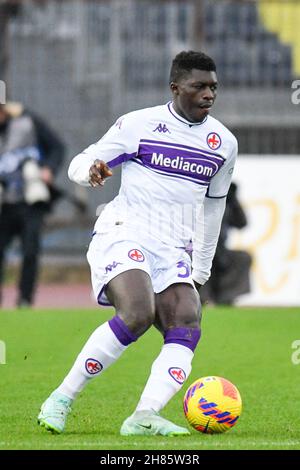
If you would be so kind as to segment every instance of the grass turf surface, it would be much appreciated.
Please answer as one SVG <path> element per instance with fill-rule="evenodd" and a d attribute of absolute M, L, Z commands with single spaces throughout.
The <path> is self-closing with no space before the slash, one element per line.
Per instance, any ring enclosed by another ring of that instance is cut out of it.
<path fill-rule="evenodd" d="M 149 331 L 126 351 L 116 364 L 106 371 L 103 376 L 92 381 L 77 399 L 68 420 L 66 431 L 63 435 L 52 435 L 36 425 L 36 419 L 41 403 L 65 376 L 86 339 L 97 326 L 111 317 L 112 310 L 86 310 L 0 311 L 0 340 L 5 341 L 7 351 L 6 364 L 0 366 L 0 449 L 138 449 L 147 450 L 258 449 L 300 449 L 300 365 L 294 365 L 291 360 L 293 340 L 300 339 L 300 309 L 275 309 L 225 308 L 217 307 L 204 310 L 202 323 L 203 335 L 194 358 L 192 372 L 182 389 L 163 410 L 162 415 L 180 425 L 187 426 L 182 409 L 182 398 L 189 384 L 201 376 L 212 375 L 223 376 L 238 386 L 243 400 L 243 410 L 240 420 L 234 428 L 222 435 L 205 435 L 193 430 L 191 436 L 178 438 L 150 437 L 121 437 L 118 432 L 122 422 L 134 409 L 148 376 L 151 365 L 162 345 L 162 339 L 154 328 Z"/>

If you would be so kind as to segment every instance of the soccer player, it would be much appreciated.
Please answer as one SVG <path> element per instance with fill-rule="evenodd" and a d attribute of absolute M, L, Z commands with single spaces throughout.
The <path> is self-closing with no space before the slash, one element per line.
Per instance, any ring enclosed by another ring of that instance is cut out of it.
<path fill-rule="evenodd" d="M 188 435 L 189 431 L 163 418 L 159 413 L 169 401 L 181 388 L 190 373 L 194 351 L 200 338 L 200 308 L 199 287 L 208 280 L 218 238 L 228 190 L 237 153 L 237 140 L 221 123 L 209 115 L 217 94 L 217 77 L 215 62 L 202 52 L 183 51 L 174 58 L 170 74 L 170 86 L 173 100 L 167 104 L 132 112 L 121 117 L 102 138 L 72 160 L 69 169 L 69 178 L 81 185 L 101 187 L 117 165 L 122 164 L 122 180 L 118 196 L 106 206 L 96 222 L 87 256 L 91 269 L 93 289 L 99 304 L 114 305 L 116 312 L 115 316 L 95 330 L 82 349 L 68 375 L 42 406 L 38 419 L 40 425 L 53 432 L 61 433 L 64 429 L 67 415 L 76 396 L 92 378 L 100 375 L 123 354 L 126 349 L 153 325 L 163 334 L 164 344 L 151 369 L 150 374 L 135 411 L 121 426 L 121 435 Z M 187 250 L 192 238 L 194 246 L 192 266 Z"/>

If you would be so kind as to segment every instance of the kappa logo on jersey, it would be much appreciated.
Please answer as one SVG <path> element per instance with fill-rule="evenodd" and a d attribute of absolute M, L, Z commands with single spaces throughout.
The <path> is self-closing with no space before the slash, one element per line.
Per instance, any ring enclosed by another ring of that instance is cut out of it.
<path fill-rule="evenodd" d="M 85 363 L 85 367 L 88 373 L 92 375 L 94 375 L 100 372 L 103 368 L 102 364 L 97 360 L 92 358 L 88 358 Z"/>
<path fill-rule="evenodd" d="M 135 261 L 139 262 L 143 262 L 145 259 L 144 255 L 140 250 L 136 249 L 133 249 L 128 252 L 128 254 L 129 258 Z"/>
<path fill-rule="evenodd" d="M 120 129 L 121 129 L 123 121 L 124 121 L 124 118 L 120 117 L 122 118 L 120 118 L 116 121 L 115 126 L 119 128 Z"/>
<path fill-rule="evenodd" d="M 119 265 L 121 265 L 124 263 L 113 261 L 113 263 L 106 266 L 105 271 L 106 275 L 109 271 L 110 272 L 114 269 Z"/>
<path fill-rule="evenodd" d="M 209 134 L 208 133 L 207 139 L 207 143 L 209 147 L 213 150 L 217 150 L 221 145 L 222 142 L 220 137 L 217 133 L 213 132 Z"/>
<path fill-rule="evenodd" d="M 166 124 L 163 124 L 163 126 L 160 122 L 159 125 L 152 131 L 154 132 L 158 131 L 160 133 L 171 133 L 167 127 Z"/>
<path fill-rule="evenodd" d="M 186 375 L 183 369 L 178 367 L 170 367 L 168 371 L 170 375 L 177 383 L 182 384 L 183 384 L 186 378 Z"/>

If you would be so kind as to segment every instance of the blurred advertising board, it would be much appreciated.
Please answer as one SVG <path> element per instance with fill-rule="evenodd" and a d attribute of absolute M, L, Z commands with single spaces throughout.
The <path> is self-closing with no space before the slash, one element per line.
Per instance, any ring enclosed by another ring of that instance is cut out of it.
<path fill-rule="evenodd" d="M 237 302 L 239 305 L 300 306 L 300 156 L 254 156 L 240 156 L 235 168 L 233 179 L 238 185 L 238 197 L 244 208 L 248 219 L 248 226 L 240 230 L 232 229 L 228 241 L 228 247 L 247 250 L 253 257 L 251 272 L 251 293 L 240 297 Z"/>

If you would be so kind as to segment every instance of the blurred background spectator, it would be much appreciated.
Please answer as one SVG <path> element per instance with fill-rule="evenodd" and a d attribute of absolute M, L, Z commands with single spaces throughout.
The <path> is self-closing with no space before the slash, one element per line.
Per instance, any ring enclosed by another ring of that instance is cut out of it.
<path fill-rule="evenodd" d="M 247 218 L 237 196 L 237 185 L 232 183 L 229 190 L 227 198 L 226 207 L 223 219 L 218 243 L 212 267 L 210 280 L 201 288 L 201 298 L 203 303 L 224 304 L 229 305 L 233 304 L 237 297 L 250 292 L 250 277 L 251 255 L 246 251 L 229 249 L 227 245 L 228 233 L 231 228 L 243 229 L 247 224 Z"/>
<path fill-rule="evenodd" d="M 64 147 L 58 137 L 47 126 L 40 118 L 31 116 L 29 112 L 24 110 L 20 103 L 0 105 L 0 255 L 0 301 L 3 278 L 3 270 L 6 251 L 12 241 L 16 236 L 21 240 L 22 262 L 19 284 L 19 292 L 17 303 L 19 307 L 29 306 L 33 303 L 35 287 L 37 281 L 41 231 L 45 213 L 51 208 L 51 194 L 50 189 L 53 184 L 55 174 L 62 163 L 64 151 Z"/>

